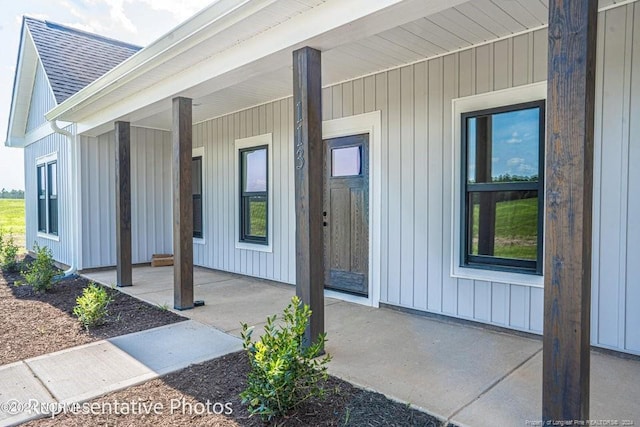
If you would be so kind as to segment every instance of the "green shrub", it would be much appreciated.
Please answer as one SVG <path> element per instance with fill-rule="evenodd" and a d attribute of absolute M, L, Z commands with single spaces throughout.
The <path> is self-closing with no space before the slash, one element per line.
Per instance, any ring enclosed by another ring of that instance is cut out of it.
<path fill-rule="evenodd" d="M 76 299 L 76 305 L 74 308 L 73 313 L 85 327 L 87 330 L 91 327 L 99 325 L 103 323 L 104 319 L 108 314 L 107 307 L 112 300 L 105 288 L 94 283 L 90 283 L 90 285 L 83 290 L 83 294 Z"/>
<path fill-rule="evenodd" d="M 22 272 L 23 275 L 27 284 L 31 285 L 36 292 L 45 292 L 51 289 L 53 285 L 53 278 L 57 272 L 52 255 L 51 250 L 45 246 L 40 247 L 36 242 L 34 245 L 34 251 L 36 255 L 35 260 L 28 265 Z"/>
<path fill-rule="evenodd" d="M 327 364 L 332 358 L 328 355 L 315 359 L 321 352 L 326 341 L 326 334 L 321 334 L 313 345 L 305 348 L 303 344 L 305 330 L 308 324 L 311 313 L 309 306 L 301 304 L 299 298 L 294 296 L 284 311 L 283 325 L 279 327 L 275 326 L 276 315 L 267 318 L 264 335 L 257 342 L 252 342 L 251 337 L 253 329 L 242 323 L 243 348 L 248 352 L 251 368 L 247 380 L 247 387 L 240 395 L 243 403 L 248 405 L 249 410 L 252 415 L 258 414 L 264 420 L 283 415 L 312 397 L 324 397 L 323 383 L 327 378 Z"/>
<path fill-rule="evenodd" d="M 9 237 L 5 242 L 3 236 L 0 236 L 0 257 L 1 263 L 0 265 L 4 271 L 13 272 L 18 270 L 18 265 L 17 257 L 19 249 L 14 241 L 13 236 L 9 236 Z"/>

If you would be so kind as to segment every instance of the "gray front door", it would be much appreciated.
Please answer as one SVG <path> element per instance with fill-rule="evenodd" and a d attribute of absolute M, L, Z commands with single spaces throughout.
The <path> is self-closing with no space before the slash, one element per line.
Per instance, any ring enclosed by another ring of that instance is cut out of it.
<path fill-rule="evenodd" d="M 324 207 L 324 231 L 325 287 L 331 289 L 368 297 L 369 209 L 369 134 L 362 134 L 325 140 L 324 178 L 325 182 Z"/>

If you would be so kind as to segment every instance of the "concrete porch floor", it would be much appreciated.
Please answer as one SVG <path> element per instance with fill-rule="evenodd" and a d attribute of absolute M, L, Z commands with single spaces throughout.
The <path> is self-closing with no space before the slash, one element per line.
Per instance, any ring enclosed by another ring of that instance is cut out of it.
<path fill-rule="evenodd" d="M 461 426 L 513 426 L 540 425 L 542 386 L 542 340 L 488 330 L 478 327 L 456 324 L 382 308 L 378 309 L 325 298 L 325 322 L 328 339 L 326 350 L 334 357 L 329 367 L 330 373 L 353 383 L 379 392 Z M 255 326 L 259 334 L 267 316 L 281 312 L 295 293 L 294 286 L 196 267 L 194 271 L 194 298 L 205 300 L 205 306 L 179 312 L 184 316 L 201 322 L 238 337 L 242 321 Z M 640 362 L 592 351 L 590 419 L 609 423 L 595 425 L 640 425 Z M 173 267 L 136 267 L 133 271 L 134 286 L 119 290 L 156 305 L 173 307 Z M 115 283 L 116 269 L 84 274 L 87 278 L 108 285 Z"/>

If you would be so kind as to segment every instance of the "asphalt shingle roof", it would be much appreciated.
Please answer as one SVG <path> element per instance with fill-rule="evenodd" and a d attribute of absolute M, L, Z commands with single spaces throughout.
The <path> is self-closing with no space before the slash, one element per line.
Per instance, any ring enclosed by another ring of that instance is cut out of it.
<path fill-rule="evenodd" d="M 62 102 L 89 84 L 94 81 L 141 49 L 141 47 L 100 36 L 46 21 L 25 17 L 25 22 L 31 34 L 58 104 Z"/>

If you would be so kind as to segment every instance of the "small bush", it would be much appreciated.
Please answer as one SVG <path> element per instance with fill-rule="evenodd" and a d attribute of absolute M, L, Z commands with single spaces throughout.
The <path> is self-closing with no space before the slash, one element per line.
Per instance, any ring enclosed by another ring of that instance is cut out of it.
<path fill-rule="evenodd" d="M 1 265 L 2 269 L 8 272 L 13 272 L 18 270 L 18 264 L 17 257 L 19 249 L 14 241 L 13 236 L 9 236 L 9 237 L 5 242 L 3 236 L 0 235 L 0 255 Z"/>
<path fill-rule="evenodd" d="M 247 381 L 247 387 L 240 395 L 243 403 L 248 405 L 249 410 L 252 415 L 258 414 L 264 420 L 283 415 L 312 397 L 324 397 L 323 381 L 327 379 L 327 364 L 332 358 L 328 355 L 315 360 L 322 350 L 326 341 L 326 334 L 321 334 L 313 345 L 306 348 L 303 345 L 304 335 L 311 313 L 309 306 L 301 304 L 299 298 L 294 296 L 284 311 L 282 327 L 275 327 L 276 315 L 267 318 L 264 335 L 255 344 L 251 339 L 253 329 L 242 323 L 243 348 L 247 351 L 251 367 Z"/>
<path fill-rule="evenodd" d="M 91 327 L 99 325 L 103 323 L 104 319 L 108 314 L 107 307 L 112 300 L 105 288 L 94 283 L 90 283 L 90 285 L 83 290 L 83 294 L 76 299 L 76 305 L 74 308 L 73 313 L 85 327 L 87 330 Z"/>
<path fill-rule="evenodd" d="M 34 251 L 36 255 L 35 260 L 27 266 L 25 270 L 22 273 L 27 284 L 31 285 L 36 292 L 45 292 L 51 289 L 53 285 L 53 279 L 57 271 L 54 262 L 51 251 L 47 246 L 40 247 L 36 242 L 34 245 Z"/>

